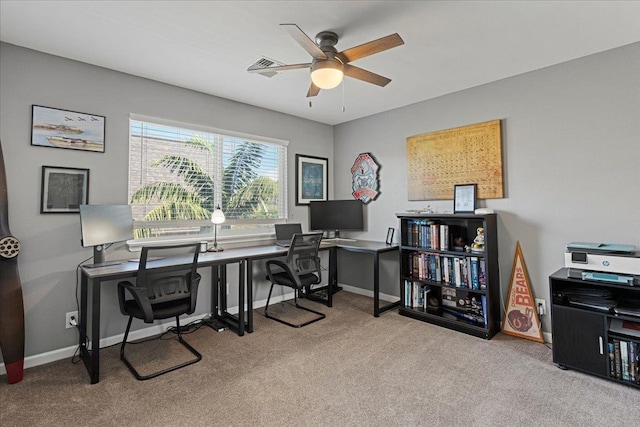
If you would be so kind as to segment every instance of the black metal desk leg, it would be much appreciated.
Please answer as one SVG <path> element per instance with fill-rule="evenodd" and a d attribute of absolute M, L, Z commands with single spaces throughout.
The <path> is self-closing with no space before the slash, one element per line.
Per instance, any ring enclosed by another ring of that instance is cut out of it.
<path fill-rule="evenodd" d="M 85 275 L 81 273 L 81 287 L 80 302 L 79 325 L 79 345 L 80 349 L 86 349 L 88 338 L 86 333 L 87 329 L 88 322 L 87 321 L 88 317 L 87 313 L 88 297 L 88 279 Z"/>
<path fill-rule="evenodd" d="M 92 308 L 91 343 L 92 375 L 91 383 L 93 384 L 99 382 L 100 345 L 100 298 L 100 280 L 94 280 L 91 287 L 92 295 Z"/>
<path fill-rule="evenodd" d="M 374 272 L 374 317 L 379 317 L 380 313 L 379 288 L 379 253 L 375 251 L 374 258 L 374 266 L 373 264 Z"/>
<path fill-rule="evenodd" d="M 219 270 L 219 266 L 215 265 L 211 268 L 212 279 L 211 277 L 211 293 L 212 291 L 211 300 L 211 311 L 213 318 L 217 318 L 219 314 L 219 295 L 220 291 Z"/>
<path fill-rule="evenodd" d="M 219 300 L 219 305 L 218 307 L 220 315 L 226 315 L 228 306 L 227 288 L 226 265 L 222 265 L 218 267 L 219 278 L 218 276 Z"/>
<path fill-rule="evenodd" d="M 81 358 L 89 374 L 91 384 L 99 383 L 100 341 L 100 280 L 90 280 L 83 274 L 81 280 L 81 298 L 79 332 L 80 339 L 79 340 Z M 90 339 L 87 335 L 88 328 L 89 292 L 91 293 L 90 312 L 91 310 L 91 328 Z M 91 350 L 89 350 L 89 339 L 91 342 Z"/>
<path fill-rule="evenodd" d="M 239 264 L 239 282 L 238 311 L 238 335 L 243 337 L 245 329 L 244 315 L 245 305 L 245 269 L 246 261 L 242 260 Z"/>
<path fill-rule="evenodd" d="M 332 308 L 332 299 L 333 295 L 338 289 L 338 277 L 337 273 L 338 267 L 337 265 L 338 261 L 337 252 L 337 248 L 334 247 L 330 249 L 329 258 L 330 258 L 329 267 L 329 276 L 327 294 L 327 306 Z"/>
<path fill-rule="evenodd" d="M 246 330 L 249 334 L 253 332 L 253 294 L 252 275 L 253 277 L 252 268 L 253 263 L 250 258 L 246 263 L 246 269 L 247 273 L 246 282 L 246 289 L 247 311 L 247 323 Z"/>

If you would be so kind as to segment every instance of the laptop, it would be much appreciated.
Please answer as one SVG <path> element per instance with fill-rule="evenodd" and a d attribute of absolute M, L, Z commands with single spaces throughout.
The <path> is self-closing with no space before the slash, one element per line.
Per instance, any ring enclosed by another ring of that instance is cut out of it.
<path fill-rule="evenodd" d="M 276 245 L 283 247 L 289 247 L 294 234 L 302 234 L 302 228 L 300 223 L 289 223 L 287 224 L 275 224 Z"/>

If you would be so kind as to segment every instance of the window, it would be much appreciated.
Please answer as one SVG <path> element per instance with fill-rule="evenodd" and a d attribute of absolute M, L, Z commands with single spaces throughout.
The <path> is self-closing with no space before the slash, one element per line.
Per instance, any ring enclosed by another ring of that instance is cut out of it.
<path fill-rule="evenodd" d="M 129 201 L 132 206 L 136 238 L 178 235 L 212 234 L 211 214 L 218 205 L 223 211 L 227 220 L 219 229 L 220 235 L 257 233 L 277 222 L 283 222 L 287 217 L 286 159 L 287 153 L 287 142 L 283 141 L 222 131 L 155 119 L 148 119 L 132 115 L 130 123 L 129 170 Z"/>

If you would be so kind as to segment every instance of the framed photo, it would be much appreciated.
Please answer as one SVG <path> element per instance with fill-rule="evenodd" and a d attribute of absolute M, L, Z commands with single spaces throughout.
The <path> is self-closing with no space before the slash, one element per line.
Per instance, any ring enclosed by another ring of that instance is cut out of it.
<path fill-rule="evenodd" d="M 328 159 L 319 157 L 309 156 L 296 154 L 296 205 L 307 205 L 312 201 L 324 201 L 328 200 Z"/>
<path fill-rule="evenodd" d="M 32 110 L 32 120 L 31 145 L 87 151 L 100 152 L 105 153 L 105 117 L 97 115 L 33 105 Z"/>
<path fill-rule="evenodd" d="M 476 206 L 476 184 L 466 184 L 462 185 L 454 185 L 454 213 L 474 213 Z"/>
<path fill-rule="evenodd" d="M 48 166 L 42 166 L 41 213 L 78 213 L 80 204 L 88 204 L 89 188 L 89 169 L 72 168 Z"/>
<path fill-rule="evenodd" d="M 393 242 L 393 238 L 395 229 L 391 227 L 389 227 L 387 233 L 386 241 L 385 241 L 387 245 L 391 245 Z"/>

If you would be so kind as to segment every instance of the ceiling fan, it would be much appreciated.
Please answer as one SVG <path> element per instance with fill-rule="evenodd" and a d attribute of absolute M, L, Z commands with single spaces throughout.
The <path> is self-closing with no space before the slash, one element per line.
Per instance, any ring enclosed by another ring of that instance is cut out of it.
<path fill-rule="evenodd" d="M 314 59 L 309 63 L 264 67 L 254 64 L 246 70 L 253 73 L 270 73 L 278 71 L 307 68 L 311 68 L 311 84 L 306 97 L 312 97 L 317 95 L 321 89 L 332 89 L 340 84 L 344 75 L 383 87 L 392 80 L 382 76 L 349 64 L 351 62 L 404 44 L 403 40 L 397 33 L 339 52 L 334 47 L 338 41 L 338 35 L 331 31 L 322 31 L 315 36 L 315 43 L 296 24 L 280 24 Z"/>

